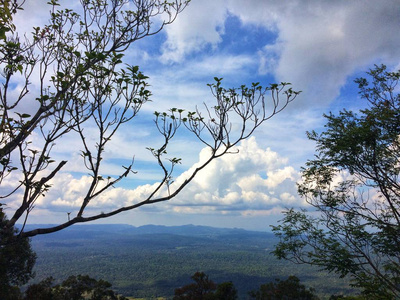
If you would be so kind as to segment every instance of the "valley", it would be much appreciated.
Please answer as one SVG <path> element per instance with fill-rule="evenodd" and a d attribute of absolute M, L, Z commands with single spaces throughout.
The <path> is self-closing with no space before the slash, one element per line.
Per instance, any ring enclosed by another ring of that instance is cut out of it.
<path fill-rule="evenodd" d="M 345 294 L 351 291 L 346 282 L 337 277 L 307 266 L 293 264 L 289 262 L 277 260 L 271 253 L 277 240 L 272 233 L 247 231 L 240 229 L 225 229 L 191 225 L 171 227 L 149 225 L 140 227 L 125 225 L 77 225 L 55 234 L 33 237 L 32 245 L 38 257 L 35 268 L 36 276 L 32 282 L 37 282 L 47 277 L 51 276 L 60 282 L 69 276 L 81 274 L 108 281 L 113 284 L 113 289 L 126 296 L 149 299 L 160 297 L 171 298 L 176 288 L 191 282 L 191 276 L 197 271 L 205 272 L 216 283 L 232 281 L 237 289 L 241 299 L 246 299 L 249 291 L 257 289 L 262 284 L 279 278 L 286 279 L 290 274 L 300 278 L 302 283 L 309 287 L 313 287 L 321 297 L 327 297 L 333 294 Z"/>

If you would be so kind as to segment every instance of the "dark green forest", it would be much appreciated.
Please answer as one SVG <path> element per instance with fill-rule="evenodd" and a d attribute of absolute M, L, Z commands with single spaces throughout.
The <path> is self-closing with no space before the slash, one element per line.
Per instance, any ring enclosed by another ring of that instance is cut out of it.
<path fill-rule="evenodd" d="M 277 240 L 272 233 L 248 231 L 237 229 L 223 229 L 190 225 L 177 227 L 151 226 L 136 227 L 125 225 L 85 225 L 72 227 L 56 234 L 39 236 L 32 240 L 32 245 L 37 254 L 37 262 L 35 266 L 36 278 L 29 283 L 38 282 L 50 276 L 54 277 L 57 283 L 72 275 L 83 274 L 108 281 L 113 285 L 113 290 L 125 296 L 151 299 L 157 297 L 172 298 L 175 288 L 190 283 L 192 275 L 197 271 L 206 272 L 215 283 L 232 281 L 238 291 L 239 299 L 246 299 L 250 291 L 258 289 L 261 284 L 294 275 L 299 277 L 304 285 L 314 288 L 317 294 L 322 297 L 327 297 L 333 294 L 347 294 L 352 292 L 346 282 L 312 267 L 295 265 L 289 262 L 277 260 L 271 253 Z"/>

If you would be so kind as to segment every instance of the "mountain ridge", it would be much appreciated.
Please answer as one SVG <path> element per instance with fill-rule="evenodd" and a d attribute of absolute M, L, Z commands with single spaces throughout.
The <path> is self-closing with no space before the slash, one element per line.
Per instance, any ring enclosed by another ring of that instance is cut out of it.
<path fill-rule="evenodd" d="M 266 231 L 260 231 L 248 230 L 240 228 L 227 228 L 188 224 L 184 225 L 172 226 L 148 224 L 147 225 L 137 226 L 122 223 L 120 224 L 96 224 L 74 225 L 60 231 L 51 234 L 51 235 L 60 234 L 64 232 L 73 233 L 78 231 L 83 233 L 101 231 L 105 233 L 143 234 L 166 234 L 189 235 L 222 235 L 243 234 L 254 235 L 273 236 L 273 233 Z M 45 227 L 54 226 L 54 224 L 27 224 L 24 229 L 26 231 Z M 22 226 L 19 224 L 17 229 L 21 229 Z"/>

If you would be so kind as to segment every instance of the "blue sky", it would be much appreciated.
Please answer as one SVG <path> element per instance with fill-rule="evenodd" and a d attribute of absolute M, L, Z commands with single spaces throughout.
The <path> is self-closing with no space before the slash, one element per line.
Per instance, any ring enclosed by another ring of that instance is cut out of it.
<path fill-rule="evenodd" d="M 300 97 L 284 111 L 261 126 L 254 136 L 241 144 L 239 154 L 225 156 L 208 167 L 175 199 L 121 214 L 101 222 L 112 223 L 178 225 L 189 224 L 266 230 L 280 218 L 285 207 L 306 207 L 306 203 L 296 195 L 296 183 L 300 178 L 299 169 L 314 153 L 314 146 L 306 137 L 305 131 L 322 129 L 324 122 L 321 114 L 342 109 L 358 109 L 365 105 L 358 97 L 353 79 L 362 75 L 375 64 L 387 64 L 390 69 L 398 69 L 400 65 L 400 6 L 397 0 L 370 1 L 270 0 L 192 0 L 191 4 L 178 17 L 176 21 L 159 34 L 136 43 L 126 54 L 128 62 L 139 66 L 150 79 L 153 101 L 145 106 L 136 120 L 130 125 L 123 127 L 106 153 L 105 174 L 116 175 L 120 173 L 120 166 L 135 157 L 134 169 L 138 172 L 93 203 L 93 211 L 106 211 L 142 198 L 148 193 L 160 177 L 160 172 L 145 147 L 157 146 L 156 130 L 152 120 L 154 110 L 162 111 L 172 107 L 180 107 L 190 110 L 203 103 L 212 103 L 212 97 L 207 86 L 215 76 L 224 78 L 223 83 L 227 88 L 258 82 L 265 86 L 275 82 L 291 82 L 294 89 L 303 91 Z M 60 177 L 55 178 L 53 188 L 47 196 L 39 201 L 30 217 L 30 223 L 58 223 L 66 220 L 66 212 L 78 210 L 77 201 L 88 180 L 79 158 L 79 142 L 71 137 L 62 141 L 67 147 L 60 145 L 54 149 L 55 158 L 70 160 Z M 173 155 L 184 159 L 175 176 L 175 182 L 183 181 L 186 173 L 204 154 L 203 146 L 182 130 L 170 149 Z M 21 30 L 28 30 L 35 21 L 41 22 L 46 14 L 42 1 L 27 2 L 27 9 L 16 18 Z M 32 17 L 32 10 L 38 11 L 28 24 L 23 14 L 28 11 Z"/>

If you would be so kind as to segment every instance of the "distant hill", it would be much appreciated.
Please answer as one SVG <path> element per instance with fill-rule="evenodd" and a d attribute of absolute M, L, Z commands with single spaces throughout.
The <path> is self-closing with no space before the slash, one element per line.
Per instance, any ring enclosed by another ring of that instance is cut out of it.
<path fill-rule="evenodd" d="M 322 295 L 328 295 L 350 291 L 342 281 L 337 281 L 326 274 L 309 267 L 294 265 L 285 261 L 279 261 L 270 253 L 277 240 L 272 233 L 213 227 L 188 225 L 182 226 L 167 226 L 149 225 L 138 227 L 127 225 L 75 225 L 56 233 L 34 237 L 31 242 L 38 256 L 35 282 L 52 275 L 59 282 L 71 275 L 86 274 L 95 278 L 107 280 L 113 284 L 114 289 L 127 296 L 144 297 L 150 299 L 157 296 L 172 297 L 174 289 L 190 282 L 190 276 L 197 271 L 204 271 L 216 283 L 232 281 L 239 291 L 240 299 L 246 299 L 248 291 L 257 289 L 260 284 L 272 281 L 276 278 L 286 278 L 290 275 L 297 275 L 307 286 L 312 286 Z M 36 228 L 43 226 L 37 225 L 28 225 Z"/>
<path fill-rule="evenodd" d="M 195 236 L 208 235 L 212 236 L 215 235 L 252 235 L 273 237 L 274 235 L 268 232 L 254 231 L 250 231 L 238 228 L 218 228 L 206 226 L 200 226 L 191 224 L 180 226 L 147 225 L 137 227 L 125 224 L 91 224 L 89 225 L 74 225 L 63 230 L 55 233 L 57 235 L 67 232 L 72 233 L 76 232 L 85 233 L 102 232 L 105 234 L 111 233 L 122 234 L 171 234 Z M 51 224 L 29 224 L 25 226 L 25 230 L 29 230 L 38 228 L 55 226 Z"/>

